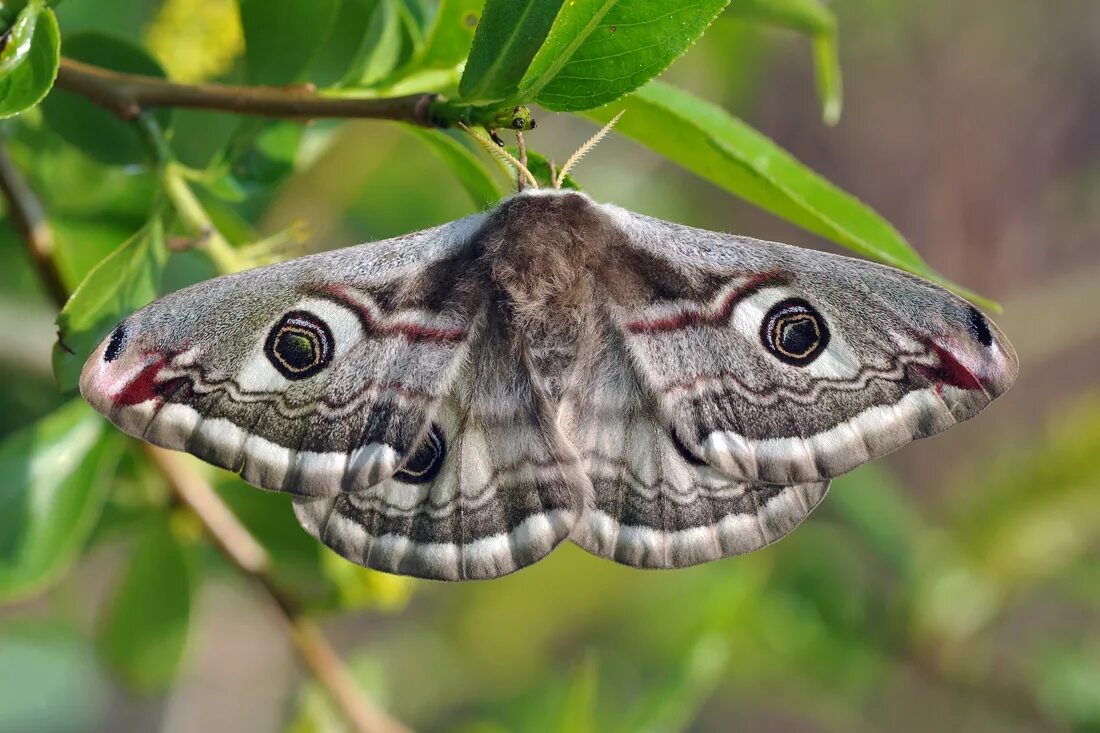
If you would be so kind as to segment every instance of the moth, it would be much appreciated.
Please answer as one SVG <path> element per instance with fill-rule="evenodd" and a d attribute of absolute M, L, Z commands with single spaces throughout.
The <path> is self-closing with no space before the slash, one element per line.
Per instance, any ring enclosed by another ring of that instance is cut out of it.
<path fill-rule="evenodd" d="M 924 280 L 878 264 L 674 224 L 594 201 L 582 192 L 528 188 L 487 212 L 398 238 L 311 256 L 214 279 L 166 296 L 125 319 L 90 355 L 79 382 L 83 396 L 123 431 L 160 446 L 190 452 L 264 489 L 292 493 L 296 516 L 305 530 L 350 561 L 391 573 L 450 580 L 494 578 L 536 562 L 567 539 L 597 555 L 640 568 L 685 567 L 761 548 L 787 534 L 821 502 L 833 477 L 974 416 L 1014 382 L 1019 362 L 1002 333 L 973 306 Z"/>

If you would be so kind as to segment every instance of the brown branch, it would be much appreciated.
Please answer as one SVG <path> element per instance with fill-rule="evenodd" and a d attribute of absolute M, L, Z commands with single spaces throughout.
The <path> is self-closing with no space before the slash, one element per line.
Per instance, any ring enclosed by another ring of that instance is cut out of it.
<path fill-rule="evenodd" d="M 245 528 L 208 483 L 187 465 L 181 454 L 145 444 L 147 453 L 165 476 L 176 494 L 199 518 L 219 549 L 239 568 L 253 577 L 281 610 L 291 638 L 303 661 L 357 731 L 364 733 L 408 733 L 408 728 L 371 703 L 363 694 L 338 655 L 318 628 L 276 584 L 270 576 L 270 560 L 266 551 Z"/>
<path fill-rule="evenodd" d="M 11 159 L 2 138 L 0 141 L 0 192 L 7 203 L 7 212 L 14 226 L 24 239 L 29 254 L 47 291 L 59 308 L 67 302 L 68 294 L 55 260 L 55 241 L 53 230 L 37 197 Z"/>
<path fill-rule="evenodd" d="M 332 97 L 318 94 L 308 85 L 280 87 L 264 86 L 240 86 L 210 83 L 200 84 L 184 84 L 157 77 L 118 72 L 69 59 L 62 58 L 55 85 L 87 98 L 125 120 L 132 120 L 148 109 L 158 107 L 185 107 L 278 118 L 312 119 L 317 118 L 362 118 L 394 120 L 425 127 L 434 127 L 429 110 L 439 95 L 428 93 L 389 98 L 368 99 Z"/>
<path fill-rule="evenodd" d="M 298 654 L 312 674 L 324 688 L 343 715 L 358 733 L 408 733 L 408 728 L 374 705 L 362 692 L 338 655 L 321 632 L 289 596 L 280 589 L 271 577 L 269 555 L 207 482 L 188 466 L 181 455 L 147 445 L 147 453 L 166 479 L 177 499 L 194 512 L 215 544 L 229 561 L 263 588 L 278 609 Z M 40 276 L 59 305 L 66 303 L 68 293 L 57 273 L 53 244 L 54 237 L 40 202 L 9 158 L 0 139 L 0 190 L 3 194 L 8 213 L 22 233 L 25 243 Z"/>

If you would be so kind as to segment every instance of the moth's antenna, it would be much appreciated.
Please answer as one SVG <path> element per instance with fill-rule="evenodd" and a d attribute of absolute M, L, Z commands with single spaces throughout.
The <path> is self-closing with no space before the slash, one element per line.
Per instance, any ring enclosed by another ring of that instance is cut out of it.
<path fill-rule="evenodd" d="M 571 168 L 586 154 L 607 135 L 623 115 L 626 110 L 622 110 L 616 115 L 602 128 L 581 146 L 566 162 L 557 173 L 555 187 L 559 188 Z"/>
<path fill-rule="evenodd" d="M 472 137 L 488 152 L 492 155 L 501 159 L 514 166 L 517 172 L 517 177 L 520 177 L 534 188 L 539 188 L 537 180 L 527 167 L 504 149 L 497 146 L 495 144 L 479 135 L 463 123 L 459 122 L 459 126 L 468 134 Z"/>
<path fill-rule="evenodd" d="M 519 154 L 518 161 L 523 170 L 529 170 L 527 166 L 528 162 L 527 149 L 522 131 L 517 130 L 515 134 L 517 141 L 517 147 Z M 517 169 L 516 180 L 517 191 L 522 191 L 525 187 L 525 182 L 522 173 Z"/>

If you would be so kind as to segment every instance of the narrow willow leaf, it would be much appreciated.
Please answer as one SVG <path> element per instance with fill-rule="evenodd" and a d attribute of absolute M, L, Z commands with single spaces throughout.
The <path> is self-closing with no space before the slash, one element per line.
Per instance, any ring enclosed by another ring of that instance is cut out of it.
<path fill-rule="evenodd" d="M 254 118 L 243 118 L 231 136 L 224 150 L 212 167 L 225 167 L 237 186 L 247 195 L 259 195 L 269 193 L 293 172 L 303 133 L 303 126 L 295 122 Z"/>
<path fill-rule="evenodd" d="M 472 101 L 493 101 L 507 98 L 513 95 L 536 53 L 545 40 L 564 0 L 530 0 L 524 3 L 511 0 L 487 0 L 482 17 L 477 27 L 468 61 L 459 85 L 459 93 L 464 99 Z"/>
<path fill-rule="evenodd" d="M 660 684 L 654 686 L 652 692 L 636 702 L 632 709 L 623 712 L 627 723 L 622 729 L 646 733 L 685 730 L 692 728 L 691 724 L 707 699 L 712 693 L 728 663 L 730 652 L 730 643 L 717 634 L 709 633 L 697 638 L 693 645 L 662 677 Z"/>
<path fill-rule="evenodd" d="M 814 38 L 812 43 L 817 91 L 822 107 L 823 121 L 830 126 L 839 123 L 842 110 L 843 98 L 842 73 L 836 36 L 822 35 Z"/>
<path fill-rule="evenodd" d="M 949 282 L 932 270 L 897 231 L 871 209 L 804 166 L 768 138 L 724 110 L 685 91 L 659 82 L 652 82 L 618 102 L 590 112 L 588 116 L 604 124 L 623 109 L 625 113 L 616 130 L 644 144 L 686 168 L 758 206 L 860 254 L 939 282 L 988 309 L 999 310 L 997 304 Z"/>
<path fill-rule="evenodd" d="M 61 577 L 81 552 L 102 510 L 109 486 L 109 475 L 117 462 L 119 443 L 114 434 L 105 435 L 103 420 L 81 400 L 74 400 L 27 429 L 8 436 L 0 445 L 0 600 L 8 601 L 36 593 Z"/>
<path fill-rule="evenodd" d="M 572 673 L 564 699 L 555 711 L 558 719 L 555 729 L 563 733 L 593 733 L 601 729 L 598 719 L 599 688 L 599 671 L 596 657 L 592 652 L 583 657 Z"/>
<path fill-rule="evenodd" d="M 570 111 L 590 109 L 610 102 L 633 90 L 662 72 L 698 39 L 729 0 L 695 0 L 691 2 L 670 4 L 661 0 L 573 0 L 562 9 L 546 41 L 533 61 L 520 86 L 519 101 L 535 101 L 551 110 Z"/>
<path fill-rule="evenodd" d="M 409 128 L 410 132 L 424 142 L 449 167 L 468 194 L 477 210 L 482 211 L 496 203 L 503 197 L 504 191 L 477 156 L 453 137 L 442 131 L 417 128 Z"/>
<path fill-rule="evenodd" d="M 486 0 L 442 0 L 439 6 L 422 47 L 410 64 L 410 69 L 426 69 L 451 68 L 461 63 L 469 54 L 476 29 Z"/>
<path fill-rule="evenodd" d="M 54 372 L 61 388 L 68 391 L 76 387 L 81 369 L 88 355 L 105 335 L 123 318 L 152 300 L 158 293 L 162 272 L 167 256 L 160 219 L 158 217 L 104 259 L 87 275 L 58 315 L 59 342 L 54 349 Z"/>
<path fill-rule="evenodd" d="M 362 608 L 391 609 L 402 606 L 408 599 L 414 582 L 408 578 L 388 575 L 347 562 L 303 532 L 295 519 L 288 495 L 257 491 L 237 477 L 225 473 L 227 478 L 218 485 L 219 493 L 243 524 L 268 552 L 271 560 L 270 578 L 287 597 L 309 610 L 358 609 Z"/>
<path fill-rule="evenodd" d="M 901 578 L 907 579 L 912 576 L 915 566 L 918 538 L 925 529 L 919 512 L 906 495 L 903 489 L 890 473 L 873 463 L 835 480 L 827 510 L 831 514 L 837 515 L 872 554 L 886 564 Z"/>
<path fill-rule="evenodd" d="M 749 21 L 793 29 L 811 36 L 817 89 L 823 108 L 823 118 L 827 124 L 834 124 L 839 120 L 842 102 L 842 86 L 837 43 L 837 22 L 833 12 L 817 0 L 738 0 L 730 6 L 730 14 Z"/>
<path fill-rule="evenodd" d="M 287 84 L 300 80 L 320 46 L 331 34 L 341 0 L 295 0 L 284 2 L 271 2 L 267 0 L 238 0 L 242 27 L 244 33 L 249 80 L 256 84 Z"/>
<path fill-rule="evenodd" d="M 110 165 L 122 165 L 142 162 L 148 158 L 149 153 L 135 126 L 120 120 L 113 114 L 82 96 L 63 89 L 57 89 L 42 103 L 42 113 L 47 124 L 64 139 L 80 151 L 101 162 Z M 65 54 L 69 58 L 113 70 L 163 78 L 165 74 L 159 63 L 142 48 L 126 40 L 96 32 L 87 32 L 65 37 Z M 170 134 L 173 116 L 171 110 L 161 108 L 152 113 L 162 132 Z"/>
<path fill-rule="evenodd" d="M 102 619 L 97 641 L 98 649 L 112 671 L 134 691 L 148 693 L 165 689 L 171 685 L 178 673 L 187 642 L 194 591 L 191 564 L 187 551 L 172 534 L 167 519 L 160 516 L 149 525 L 132 553 L 129 564 Z"/>
<path fill-rule="evenodd" d="M 0 119 L 12 116 L 32 107 L 45 97 L 52 87 L 59 65 L 60 34 L 55 14 L 40 0 L 35 0 L 25 5 L 6 38 L 6 43 L 0 53 Z"/>
<path fill-rule="evenodd" d="M 810 35 L 836 35 L 836 18 L 830 9 L 817 0 L 735 0 L 730 6 L 729 15 L 751 21 L 788 28 Z"/>
<path fill-rule="evenodd" d="M 377 0 L 358 56 L 345 76 L 342 85 L 351 87 L 368 86 L 386 77 L 396 66 L 400 58 L 402 47 L 402 20 L 398 0 Z"/>

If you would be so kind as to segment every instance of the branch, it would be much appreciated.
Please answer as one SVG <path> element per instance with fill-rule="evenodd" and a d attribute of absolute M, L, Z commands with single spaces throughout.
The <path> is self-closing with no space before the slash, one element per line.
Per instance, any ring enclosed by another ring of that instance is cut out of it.
<path fill-rule="evenodd" d="M 146 452 L 167 479 L 177 497 L 196 514 L 222 553 L 240 569 L 253 577 L 281 610 L 292 640 L 304 662 L 356 730 L 365 733 L 407 733 L 408 729 L 365 698 L 340 658 L 317 627 L 300 610 L 295 602 L 279 589 L 270 575 L 270 560 L 266 551 L 237 519 L 209 484 L 186 464 L 182 455 L 146 444 Z"/>
<path fill-rule="evenodd" d="M 69 297 L 55 260 L 55 238 L 40 202 L 10 158 L 4 143 L 0 138 L 0 192 L 7 203 L 7 211 L 15 227 L 24 239 L 29 254 L 47 291 L 59 308 L 63 306 Z"/>
<path fill-rule="evenodd" d="M 118 72 L 69 59 L 62 58 L 55 85 L 85 97 L 124 120 L 133 120 L 147 109 L 166 106 L 194 108 L 278 118 L 312 119 L 317 118 L 364 118 L 394 120 L 425 127 L 435 127 L 430 109 L 439 95 L 427 93 L 399 97 L 366 99 L 322 96 L 306 85 L 282 87 L 214 84 L 184 84 L 157 77 Z"/>
<path fill-rule="evenodd" d="M 148 455 L 164 476 L 178 500 L 194 512 L 215 544 L 230 562 L 255 581 L 270 597 L 288 628 L 289 635 L 303 662 L 325 690 L 357 733 L 408 733 L 408 728 L 371 703 L 363 694 L 338 655 L 318 628 L 276 584 L 270 574 L 270 559 L 266 550 L 241 523 L 208 483 L 188 466 L 179 454 L 146 445 Z M 59 308 L 67 301 L 68 293 L 58 274 L 54 257 L 54 237 L 40 202 L 9 158 L 0 139 L 0 186 L 9 214 L 21 232 L 33 262 Z"/>

